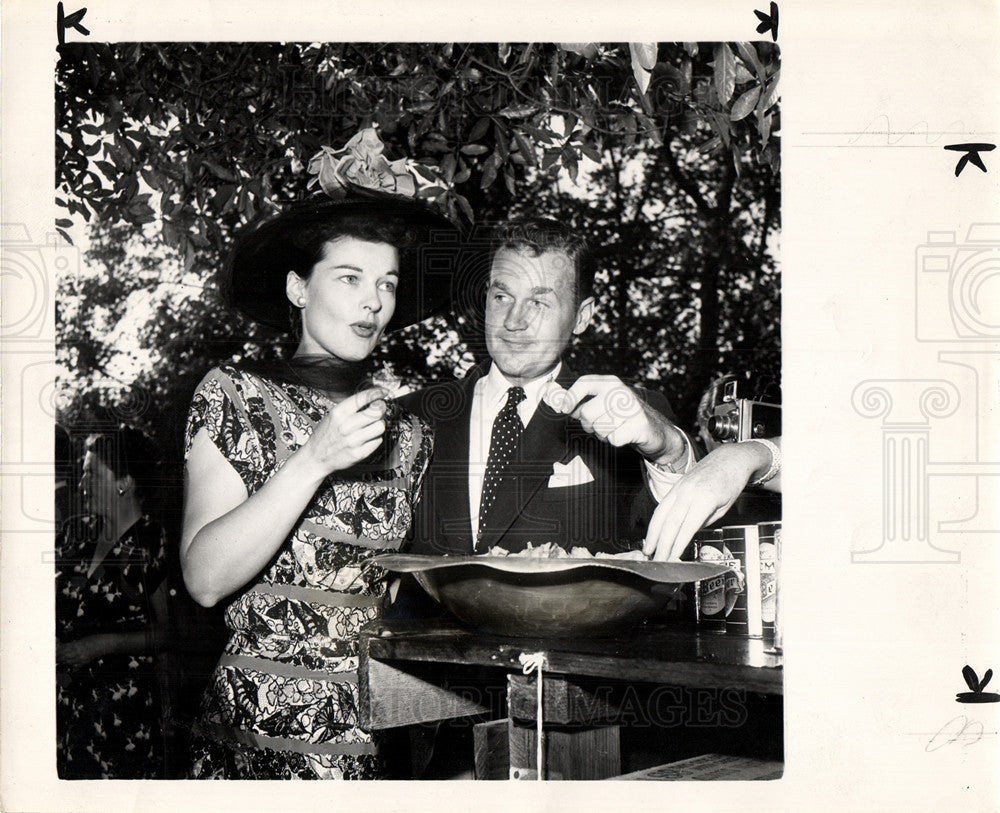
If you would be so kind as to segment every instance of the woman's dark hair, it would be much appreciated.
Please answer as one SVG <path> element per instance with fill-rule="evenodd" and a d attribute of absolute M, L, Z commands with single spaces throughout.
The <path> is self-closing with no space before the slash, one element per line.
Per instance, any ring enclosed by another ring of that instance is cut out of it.
<path fill-rule="evenodd" d="M 85 451 L 92 453 L 118 477 L 131 476 L 135 483 L 137 497 L 142 501 L 149 500 L 163 484 L 161 469 L 162 456 L 158 447 L 147 435 L 137 429 L 124 425 L 117 429 L 89 435 L 85 443 Z"/>
<path fill-rule="evenodd" d="M 395 247 L 400 255 L 415 248 L 420 240 L 420 233 L 402 218 L 390 215 L 380 215 L 368 212 L 342 214 L 329 222 L 305 222 L 293 228 L 289 238 L 288 268 L 304 279 L 308 279 L 315 265 L 321 261 L 326 243 L 341 238 L 352 238 L 368 242 L 389 244 Z"/>
<path fill-rule="evenodd" d="M 451 293 L 451 266 L 459 249 L 461 236 L 457 228 L 447 219 L 419 201 L 369 190 L 352 190 L 344 199 L 312 198 L 295 203 L 238 230 L 220 280 L 222 293 L 232 307 L 256 322 L 284 333 L 289 329 L 289 304 L 285 287 L 290 270 L 306 280 L 323 257 L 325 244 L 342 237 L 392 245 L 398 252 L 400 284 L 406 294 L 399 298 L 387 329 L 394 330 L 415 323 L 443 309 Z"/>

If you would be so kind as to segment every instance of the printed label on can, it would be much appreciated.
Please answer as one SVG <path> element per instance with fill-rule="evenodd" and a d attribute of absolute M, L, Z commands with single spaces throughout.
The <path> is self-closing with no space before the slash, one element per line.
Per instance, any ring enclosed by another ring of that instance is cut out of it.
<path fill-rule="evenodd" d="M 726 573 L 701 581 L 699 587 L 700 613 L 704 616 L 724 615 L 726 607 Z M 704 543 L 700 548 L 698 556 L 699 560 L 705 562 L 721 562 L 725 559 L 728 552 Z"/>
<path fill-rule="evenodd" d="M 732 611 L 739 597 L 743 592 L 743 576 L 740 562 L 727 549 L 723 549 L 728 556 L 726 563 L 731 570 L 725 574 L 725 614 L 728 616 Z"/>
<path fill-rule="evenodd" d="M 762 622 L 766 624 L 773 624 L 775 617 L 775 599 L 777 587 L 776 578 L 775 545 L 771 543 L 760 543 L 761 614 Z"/>

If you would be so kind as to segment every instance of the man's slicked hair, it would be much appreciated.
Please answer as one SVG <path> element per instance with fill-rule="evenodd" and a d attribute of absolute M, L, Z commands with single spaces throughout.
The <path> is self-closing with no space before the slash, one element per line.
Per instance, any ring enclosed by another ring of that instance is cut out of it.
<path fill-rule="evenodd" d="M 590 245 L 586 239 L 556 220 L 549 218 L 524 218 L 504 222 L 493 229 L 491 244 L 491 255 L 495 256 L 498 251 L 504 248 L 528 253 L 533 258 L 550 251 L 562 251 L 574 265 L 575 279 L 574 293 L 577 305 L 592 295 L 597 263 Z"/>

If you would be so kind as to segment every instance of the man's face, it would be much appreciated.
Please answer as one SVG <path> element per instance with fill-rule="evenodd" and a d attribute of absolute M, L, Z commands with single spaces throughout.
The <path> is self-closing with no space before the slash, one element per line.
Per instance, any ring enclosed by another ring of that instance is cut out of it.
<path fill-rule="evenodd" d="M 535 256 L 524 250 L 502 248 L 496 253 L 491 270 L 486 303 L 486 341 L 488 352 L 499 369 L 512 383 L 522 384 L 544 375 L 554 368 L 573 335 L 580 333 L 586 328 L 592 314 L 593 298 L 577 304 L 575 289 L 575 271 L 572 262 L 565 252 L 554 250 Z"/>

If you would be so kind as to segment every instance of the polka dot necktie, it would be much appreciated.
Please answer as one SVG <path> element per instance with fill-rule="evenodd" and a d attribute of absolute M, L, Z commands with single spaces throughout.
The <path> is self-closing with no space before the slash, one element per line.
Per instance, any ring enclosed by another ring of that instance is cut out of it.
<path fill-rule="evenodd" d="M 503 478 L 503 473 L 511 456 L 519 441 L 523 427 L 517 408 L 526 396 L 523 387 L 511 387 L 508 391 L 507 401 L 494 420 L 479 512 L 479 538 L 482 538 L 490 509 L 494 502 Z"/>

